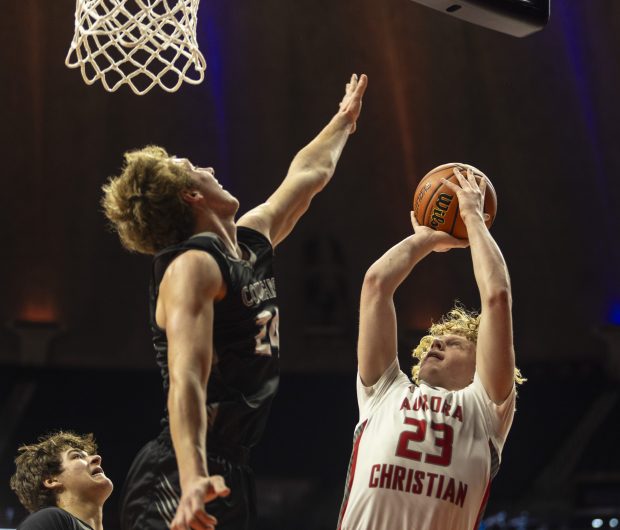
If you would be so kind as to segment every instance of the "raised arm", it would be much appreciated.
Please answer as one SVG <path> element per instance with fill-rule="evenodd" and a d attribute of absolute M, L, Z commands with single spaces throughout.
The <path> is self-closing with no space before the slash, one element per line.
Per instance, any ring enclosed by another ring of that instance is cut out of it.
<path fill-rule="evenodd" d="M 396 314 L 393 299 L 394 294 L 399 285 L 407 278 L 416 264 L 433 251 L 441 252 L 454 248 L 468 246 L 466 241 L 456 239 L 443 232 L 438 232 L 426 227 L 418 225 L 412 212 L 411 219 L 415 233 L 402 241 L 389 250 L 367 270 L 363 283 L 360 302 L 360 317 L 358 347 L 358 369 L 364 386 L 373 386 L 397 356 L 397 335 Z"/>
<path fill-rule="evenodd" d="M 215 518 L 205 513 L 204 504 L 219 496 L 226 496 L 229 492 L 221 476 L 209 476 L 206 458 L 206 437 L 207 429 L 206 390 L 211 368 L 212 357 L 213 303 L 223 295 L 224 284 L 220 271 L 214 259 L 206 253 L 197 251 L 187 251 L 176 259 L 168 268 L 162 282 L 159 297 L 157 321 L 166 331 L 168 342 L 168 362 L 170 386 L 168 396 L 168 407 L 171 435 L 177 461 L 182 495 L 170 529 L 175 530 L 185 530 L 194 529 L 209 529 L 216 523 Z"/>
<path fill-rule="evenodd" d="M 266 235 L 275 247 L 290 233 L 299 219 L 307 210 L 313 197 L 327 185 L 333 174 L 349 135 L 355 131 L 356 123 L 361 111 L 363 95 L 367 85 L 367 78 L 364 74 L 358 79 L 354 73 L 346 87 L 345 94 L 339 106 L 339 110 L 320 133 L 294 157 L 284 181 L 266 201 L 246 214 L 239 220 L 238 224 L 256 229 Z"/>
<path fill-rule="evenodd" d="M 476 370 L 490 398 L 497 404 L 501 403 L 509 396 L 514 383 L 515 355 L 513 343 L 512 318 L 512 300 L 510 280 L 506 263 L 498 246 L 485 225 L 483 214 L 483 204 L 487 181 L 483 178 L 478 185 L 472 171 L 468 169 L 466 177 L 456 168 L 455 173 L 460 185 L 443 180 L 458 195 L 460 213 L 467 229 L 471 252 L 474 272 L 481 299 L 481 317 L 478 334 L 476 353 Z"/>

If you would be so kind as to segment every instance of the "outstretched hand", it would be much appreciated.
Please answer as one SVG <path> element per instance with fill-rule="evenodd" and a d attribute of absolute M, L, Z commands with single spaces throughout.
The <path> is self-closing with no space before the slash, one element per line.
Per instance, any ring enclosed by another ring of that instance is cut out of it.
<path fill-rule="evenodd" d="M 350 129 L 349 133 L 352 134 L 356 129 L 356 123 L 362 108 L 362 99 L 366 89 L 368 81 L 367 75 L 363 74 L 358 78 L 357 74 L 353 74 L 349 82 L 345 88 L 345 93 L 339 105 L 339 110 L 338 115 L 344 117 L 350 124 Z"/>
<path fill-rule="evenodd" d="M 412 225 L 415 234 L 425 235 L 426 237 L 430 238 L 433 244 L 433 250 L 436 252 L 446 252 L 453 248 L 467 248 L 469 244 L 468 240 L 456 238 L 446 232 L 439 231 L 423 225 L 420 225 L 417 220 L 413 211 L 410 212 Z"/>
<path fill-rule="evenodd" d="M 199 477 L 184 488 L 175 516 L 170 526 L 170 530 L 214 530 L 217 524 L 217 519 L 205 511 L 205 503 L 212 501 L 219 497 L 225 497 L 230 494 L 230 490 L 226 485 L 223 477 L 218 475 L 214 475 L 207 477 Z"/>

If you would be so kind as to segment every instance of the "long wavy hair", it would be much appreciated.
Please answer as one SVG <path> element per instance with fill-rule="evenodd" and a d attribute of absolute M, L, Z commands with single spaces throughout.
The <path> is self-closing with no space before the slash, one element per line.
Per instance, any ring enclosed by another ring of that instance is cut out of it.
<path fill-rule="evenodd" d="M 453 308 L 436 323 L 432 324 L 428 331 L 430 333 L 422 338 L 417 346 L 412 350 L 412 356 L 416 362 L 412 368 L 412 378 L 415 383 L 419 385 L 419 378 L 420 364 L 429 351 L 434 337 L 450 334 L 458 335 L 464 337 L 472 343 L 477 344 L 477 340 L 480 321 L 480 313 L 468 310 L 457 302 Z M 519 369 L 515 367 L 515 383 L 519 385 L 526 381 Z"/>
<path fill-rule="evenodd" d="M 101 202 L 104 212 L 112 227 L 119 235 L 122 244 L 127 250 L 148 254 L 154 254 L 166 247 L 184 240 L 192 235 L 195 220 L 191 208 L 182 198 L 182 192 L 191 188 L 193 183 L 189 174 L 183 167 L 172 162 L 166 150 L 157 146 L 148 146 L 143 149 L 125 152 L 124 165 L 119 176 L 110 177 L 107 183 L 102 187 L 104 194 Z"/>

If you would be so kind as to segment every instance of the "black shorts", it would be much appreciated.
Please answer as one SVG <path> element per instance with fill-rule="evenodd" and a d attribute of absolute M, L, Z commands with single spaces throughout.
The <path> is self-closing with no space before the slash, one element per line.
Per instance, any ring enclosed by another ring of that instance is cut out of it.
<path fill-rule="evenodd" d="M 175 455 L 169 437 L 162 436 L 146 444 L 137 455 L 130 469 L 121 494 L 121 530 L 168 530 L 171 522 L 174 517 L 180 496 L 179 478 Z M 254 530 L 256 522 L 256 494 L 253 473 L 245 463 L 234 463 L 209 451 L 208 456 L 208 465 L 209 475 L 222 475 L 231 491 L 229 497 L 220 497 L 206 505 L 206 511 L 218 519 L 217 530 Z"/>

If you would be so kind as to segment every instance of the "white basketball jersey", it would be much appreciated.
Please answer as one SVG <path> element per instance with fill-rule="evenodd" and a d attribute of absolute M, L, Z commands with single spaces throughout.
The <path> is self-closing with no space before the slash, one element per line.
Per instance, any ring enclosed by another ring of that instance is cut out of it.
<path fill-rule="evenodd" d="M 497 406 L 489 398 L 477 374 L 472 384 L 460 391 L 451 391 L 422 384 L 418 387 L 402 372 L 396 359 L 374 386 L 364 387 L 358 374 L 357 389 L 360 419 L 355 432 L 354 443 L 338 530 L 476 530 L 488 497 L 490 482 L 498 468 L 502 449 L 513 419 L 515 407 L 515 389 L 501 406 Z"/>

